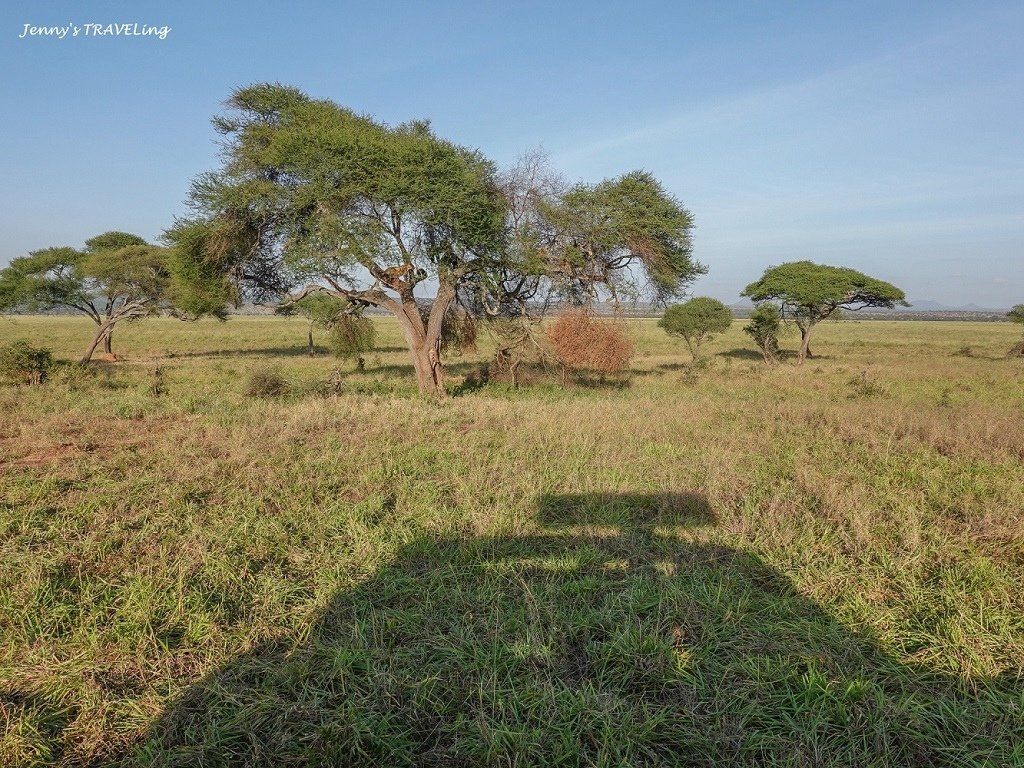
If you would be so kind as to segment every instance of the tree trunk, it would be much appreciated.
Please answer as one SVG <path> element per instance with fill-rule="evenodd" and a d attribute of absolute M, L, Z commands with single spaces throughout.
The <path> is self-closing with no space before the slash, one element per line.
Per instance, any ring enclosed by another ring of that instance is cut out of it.
<path fill-rule="evenodd" d="M 313 325 L 311 321 L 308 326 L 308 355 L 313 358 L 314 355 Z"/>
<path fill-rule="evenodd" d="M 99 343 L 104 342 L 104 349 L 109 349 L 110 337 L 113 330 L 113 325 L 108 321 L 104 321 L 98 325 L 97 332 L 87 347 L 80 362 L 84 363 L 89 363 Z"/>
<path fill-rule="evenodd" d="M 798 356 L 798 365 L 802 365 L 807 357 L 812 357 L 809 346 L 811 333 L 814 324 L 809 324 L 805 327 L 801 327 L 801 343 Z"/>
<path fill-rule="evenodd" d="M 445 393 L 440 349 L 441 343 L 441 330 L 444 317 L 456 297 L 454 287 L 442 284 L 432 306 L 425 324 L 419 308 L 411 294 L 406 295 L 393 309 L 409 348 L 419 389 L 422 394 L 442 395 Z"/>
<path fill-rule="evenodd" d="M 413 362 L 418 385 L 421 393 L 427 394 L 444 395 L 444 389 L 443 375 L 439 352 L 439 344 L 436 343 L 432 345 L 424 339 L 422 343 L 412 351 Z"/>
<path fill-rule="evenodd" d="M 103 336 L 104 349 L 104 353 L 108 355 L 112 355 L 112 339 L 113 327 L 110 327 L 107 333 Z"/>

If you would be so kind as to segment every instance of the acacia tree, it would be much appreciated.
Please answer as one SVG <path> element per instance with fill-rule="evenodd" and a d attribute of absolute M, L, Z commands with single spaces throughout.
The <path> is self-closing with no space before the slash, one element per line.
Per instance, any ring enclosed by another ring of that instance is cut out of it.
<path fill-rule="evenodd" d="M 136 235 L 113 231 L 88 239 L 83 249 L 57 247 L 40 250 L 23 257 L 15 258 L 8 267 L 0 271 L 0 310 L 36 311 L 62 308 L 82 312 L 96 324 L 96 331 L 81 359 L 87 363 L 102 342 L 105 354 L 112 354 L 112 336 L 116 325 L 123 321 L 141 318 L 170 308 L 169 296 L 170 284 L 167 249 L 151 245 Z"/>
<path fill-rule="evenodd" d="M 897 305 L 908 306 L 903 291 L 888 283 L 865 275 L 850 268 L 821 265 L 808 261 L 799 261 L 768 268 L 758 281 L 747 286 L 741 295 L 751 298 L 755 303 L 770 302 L 775 304 L 784 318 L 792 320 L 800 330 L 801 340 L 797 363 L 801 365 L 810 354 L 809 345 L 812 331 L 816 324 L 832 316 L 840 309 L 856 311 L 868 307 L 880 307 L 891 308 Z"/>
<path fill-rule="evenodd" d="M 647 276 L 661 293 L 677 291 L 702 268 L 690 259 L 689 215 L 646 174 L 637 174 L 556 195 L 549 190 L 528 199 L 530 215 L 513 220 L 511 198 L 493 164 L 480 154 L 437 137 L 423 121 L 390 127 L 325 100 L 315 100 L 288 86 L 261 84 L 239 89 L 228 101 L 229 111 L 213 121 L 224 138 L 224 167 L 194 181 L 191 197 L 194 215 L 166 233 L 175 248 L 176 276 L 193 286 L 191 311 L 217 309 L 227 297 L 294 302 L 314 292 L 325 292 L 357 304 L 383 308 L 395 315 L 407 343 L 421 392 L 443 393 L 441 343 L 443 326 L 458 314 L 449 311 L 457 302 L 479 314 L 499 315 L 515 305 L 522 311 L 552 286 L 613 286 L 622 273 Z"/>
<path fill-rule="evenodd" d="M 721 302 L 711 297 L 696 297 L 684 303 L 668 307 L 658 324 L 669 334 L 683 338 L 694 360 L 698 358 L 701 345 L 715 334 L 728 330 L 732 322 L 732 314 L 728 307 Z"/>

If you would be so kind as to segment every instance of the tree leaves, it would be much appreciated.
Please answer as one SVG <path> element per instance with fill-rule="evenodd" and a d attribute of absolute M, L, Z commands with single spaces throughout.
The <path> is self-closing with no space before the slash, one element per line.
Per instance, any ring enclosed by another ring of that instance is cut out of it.
<path fill-rule="evenodd" d="M 891 308 L 897 305 L 908 306 L 903 291 L 889 283 L 870 277 L 850 268 L 819 265 L 809 261 L 799 261 L 768 268 L 760 280 L 747 286 L 741 295 L 749 297 L 756 303 L 768 301 L 778 302 L 784 315 L 794 318 L 797 322 L 811 325 L 830 316 L 839 308 L 855 310 L 867 307 L 882 307 Z"/>

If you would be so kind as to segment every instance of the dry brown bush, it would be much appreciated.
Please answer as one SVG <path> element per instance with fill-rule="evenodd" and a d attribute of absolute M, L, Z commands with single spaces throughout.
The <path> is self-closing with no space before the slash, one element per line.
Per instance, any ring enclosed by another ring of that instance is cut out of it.
<path fill-rule="evenodd" d="M 583 310 L 573 310 L 562 313 L 548 330 L 547 336 L 559 362 L 567 368 L 575 370 L 591 370 L 603 374 L 609 374 L 619 372 L 627 368 L 633 355 L 634 349 L 632 342 L 624 332 L 611 321 L 597 319 Z"/>

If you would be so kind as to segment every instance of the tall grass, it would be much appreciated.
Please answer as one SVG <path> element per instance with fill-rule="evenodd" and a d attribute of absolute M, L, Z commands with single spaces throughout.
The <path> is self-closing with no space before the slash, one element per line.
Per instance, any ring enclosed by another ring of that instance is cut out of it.
<path fill-rule="evenodd" d="M 149 321 L 121 330 L 114 341 L 123 363 L 56 371 L 44 387 L 0 387 L 0 765 L 403 765 L 1024 765 L 1024 361 L 1005 358 L 1017 331 L 1003 324 L 871 322 L 822 325 L 809 363 L 766 368 L 737 324 L 707 347 L 711 365 L 692 371 L 685 352 L 647 320 L 630 323 L 637 351 L 629 381 L 612 386 L 485 386 L 439 403 L 418 396 L 396 326 L 383 319 L 363 373 L 326 355 L 307 358 L 303 320 L 234 318 L 226 323 Z M 30 339 L 74 360 L 89 328 L 71 318 L 17 318 L 2 325 L 8 340 Z M 286 395 L 247 397 L 249 375 L 270 365 L 288 381 Z M 482 342 L 479 355 L 458 358 L 448 369 L 455 382 L 490 354 Z"/>

